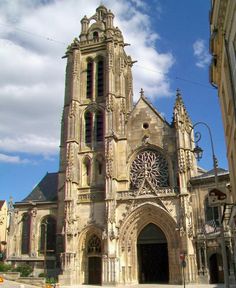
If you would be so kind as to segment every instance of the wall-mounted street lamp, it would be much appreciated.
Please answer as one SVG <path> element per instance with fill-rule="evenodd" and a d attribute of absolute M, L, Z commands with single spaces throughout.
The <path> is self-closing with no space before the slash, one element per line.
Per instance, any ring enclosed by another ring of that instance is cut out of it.
<path fill-rule="evenodd" d="M 215 155 L 213 141 L 211 130 L 209 126 L 204 122 L 198 122 L 193 125 L 192 130 L 198 125 L 202 125 L 206 127 L 209 133 L 211 148 L 213 164 L 214 173 L 215 177 L 215 185 L 216 187 L 210 191 L 208 196 L 210 199 L 211 195 L 215 197 L 220 201 L 216 202 L 219 211 L 220 225 L 221 245 L 223 264 L 225 288 L 229 288 L 229 281 L 228 264 L 226 250 L 224 232 L 224 228 L 222 220 L 222 212 L 221 208 L 222 202 L 221 200 L 227 198 L 225 197 L 221 199 L 220 200 L 220 195 L 224 194 L 226 196 L 225 194 L 218 189 L 218 176 L 217 169 L 218 163 L 217 159 Z M 196 145 L 193 151 L 195 157 L 198 161 L 202 158 L 203 152 L 203 150 L 198 144 L 201 138 L 201 134 L 200 132 L 196 132 L 194 133 L 195 137 L 195 141 L 194 142 Z"/>
<path fill-rule="evenodd" d="M 200 161 L 202 157 L 203 153 L 203 149 L 199 146 L 198 147 L 198 143 L 195 148 L 193 150 L 194 155 L 197 160 Z"/>
<path fill-rule="evenodd" d="M 218 176 L 217 169 L 218 163 L 217 159 L 215 155 L 213 141 L 212 135 L 210 127 L 206 123 L 201 121 L 202 122 L 198 122 L 193 125 L 192 129 L 193 131 L 195 127 L 199 125 L 202 125 L 206 127 L 209 134 L 211 147 L 212 157 L 214 171 L 215 177 L 215 181 L 216 189 L 218 186 Z M 201 160 L 203 154 L 203 150 L 198 144 L 201 139 L 201 133 L 198 131 L 194 133 L 195 137 L 195 141 L 194 141 L 196 145 L 194 149 L 193 150 L 194 155 L 197 160 L 200 161 L 200 158 Z"/>

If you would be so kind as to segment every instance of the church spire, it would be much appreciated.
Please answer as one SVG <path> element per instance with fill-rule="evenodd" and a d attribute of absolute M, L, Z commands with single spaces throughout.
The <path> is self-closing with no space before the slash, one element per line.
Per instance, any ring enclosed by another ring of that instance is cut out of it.
<path fill-rule="evenodd" d="M 187 111 L 186 107 L 185 107 L 181 92 L 179 88 L 176 91 L 176 99 L 174 107 L 173 123 L 172 123 L 176 128 L 180 126 L 179 125 L 180 123 L 184 123 L 188 125 L 186 126 L 192 126 L 192 123 Z"/>

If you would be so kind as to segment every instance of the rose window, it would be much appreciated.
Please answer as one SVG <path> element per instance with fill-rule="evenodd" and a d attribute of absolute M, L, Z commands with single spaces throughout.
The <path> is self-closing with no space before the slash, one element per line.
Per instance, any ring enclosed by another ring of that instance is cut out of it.
<path fill-rule="evenodd" d="M 165 187 L 169 186 L 168 175 L 168 165 L 166 160 L 164 156 L 156 151 L 147 150 L 138 154 L 135 159 L 132 163 L 130 171 L 131 188 L 138 189 L 147 185 L 150 186 L 150 185 L 154 188 Z"/>

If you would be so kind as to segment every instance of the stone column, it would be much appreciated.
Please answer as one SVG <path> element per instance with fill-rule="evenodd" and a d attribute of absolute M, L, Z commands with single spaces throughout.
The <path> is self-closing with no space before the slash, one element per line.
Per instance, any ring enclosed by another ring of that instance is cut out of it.
<path fill-rule="evenodd" d="M 103 259 L 103 267 L 102 284 L 105 285 L 114 285 L 117 283 L 119 271 L 118 266 L 118 262 L 116 257 L 110 256 L 111 257 L 104 256 Z"/>
<path fill-rule="evenodd" d="M 207 260 L 206 243 L 204 242 L 199 242 L 198 244 L 198 248 L 199 266 L 199 273 L 198 278 L 199 283 L 204 284 L 205 284 L 209 283 L 208 274 L 207 264 Z"/>
<path fill-rule="evenodd" d="M 30 256 L 32 257 L 36 257 L 37 253 L 37 248 L 36 239 L 38 239 L 37 235 L 37 233 L 40 238 L 40 234 L 36 232 L 36 222 L 37 208 L 33 208 L 30 213 Z"/>

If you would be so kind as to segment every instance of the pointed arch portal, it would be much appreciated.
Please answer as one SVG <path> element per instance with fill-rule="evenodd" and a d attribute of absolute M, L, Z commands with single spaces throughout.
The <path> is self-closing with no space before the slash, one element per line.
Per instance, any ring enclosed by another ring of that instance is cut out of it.
<path fill-rule="evenodd" d="M 90 238 L 87 245 L 88 261 L 88 284 L 96 284 L 101 285 L 102 262 L 101 259 L 101 241 L 97 235 L 93 234 Z"/>
<path fill-rule="evenodd" d="M 150 223 L 143 228 L 139 235 L 137 240 L 138 262 L 138 270 L 139 283 L 169 283 L 169 272 L 168 253 L 167 240 L 162 230 L 154 224 Z"/>

